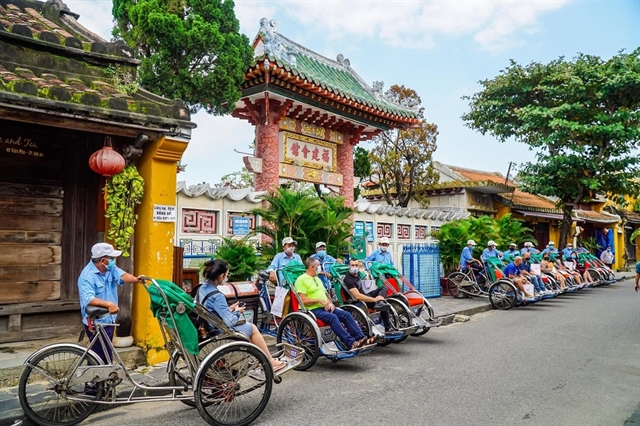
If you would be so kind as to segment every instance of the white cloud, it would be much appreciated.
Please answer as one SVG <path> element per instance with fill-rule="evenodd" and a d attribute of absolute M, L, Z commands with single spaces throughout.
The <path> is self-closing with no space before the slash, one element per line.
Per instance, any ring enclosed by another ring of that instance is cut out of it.
<path fill-rule="evenodd" d="M 111 32 L 113 27 L 112 6 L 111 0 L 63 0 L 71 11 L 80 15 L 78 22 L 90 31 L 102 37 L 108 41 L 111 39 Z"/>
<path fill-rule="evenodd" d="M 495 52 L 517 43 L 516 39 L 520 32 L 529 32 L 535 28 L 539 16 L 549 11 L 561 8 L 568 0 L 531 1 L 495 0 L 440 0 L 418 1 L 395 0 L 377 1 L 334 1 L 302 0 L 292 1 L 286 0 L 280 4 L 279 10 L 304 25 L 333 39 L 348 38 L 354 36 L 379 39 L 383 43 L 396 47 L 400 46 L 424 48 L 433 47 L 436 36 L 471 37 L 480 49 Z"/>

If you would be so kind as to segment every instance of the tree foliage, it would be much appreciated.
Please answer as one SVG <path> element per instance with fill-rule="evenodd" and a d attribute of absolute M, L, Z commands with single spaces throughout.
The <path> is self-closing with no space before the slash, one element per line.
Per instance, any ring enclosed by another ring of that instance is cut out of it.
<path fill-rule="evenodd" d="M 371 177 L 371 163 L 369 157 L 369 152 L 365 149 L 359 146 L 354 149 L 354 176 L 362 179 Z M 358 199 L 360 194 L 360 187 L 354 187 L 354 199 Z"/>
<path fill-rule="evenodd" d="M 562 57 L 547 64 L 535 63 L 524 66 L 513 62 L 494 79 L 481 81 L 484 90 L 464 99 L 470 100 L 470 111 L 462 117 L 468 126 L 485 134 L 493 135 L 503 142 L 513 138 L 526 144 L 535 152 L 536 161 L 524 163 L 518 171 L 522 189 L 528 192 L 558 197 L 564 214 L 561 230 L 560 245 L 564 247 L 572 220 L 572 209 L 578 204 L 591 201 L 597 194 L 607 195 L 617 203 L 624 203 L 623 195 L 636 195 L 640 189 L 640 184 L 637 179 L 640 161 L 637 151 L 640 145 L 640 48 L 629 54 L 622 52 L 606 61 L 596 56 L 581 54 L 569 62 Z"/>
<path fill-rule="evenodd" d="M 303 258 L 315 252 L 315 243 L 322 241 L 326 243 L 328 253 L 334 256 L 339 256 L 350 250 L 349 240 L 352 235 L 352 217 L 354 210 L 344 204 L 344 197 L 327 196 L 322 200 L 316 196 L 313 190 L 297 191 L 285 188 L 280 188 L 263 196 L 263 200 L 267 203 L 266 207 L 255 209 L 248 213 L 261 216 L 263 225 L 256 228 L 254 232 L 266 235 L 272 239 L 272 244 L 260 246 L 263 255 L 270 258 L 281 250 L 281 242 L 284 237 L 290 236 L 298 242 L 297 251 Z"/>
<path fill-rule="evenodd" d="M 376 178 L 387 204 L 406 207 L 413 198 L 425 206 L 429 202 L 425 195 L 425 191 L 438 181 L 439 177 L 432 164 L 432 156 L 437 146 L 436 142 L 438 133 L 437 126 L 423 119 L 423 108 L 419 108 L 418 113 L 421 120 L 419 127 L 402 130 L 395 130 L 382 133 L 374 138 L 375 145 L 370 154 L 372 173 Z M 401 105 L 409 107 L 419 107 L 421 100 L 417 93 L 413 90 L 402 86 L 394 85 L 384 94 L 387 98 Z"/>
<path fill-rule="evenodd" d="M 114 35 L 136 50 L 141 59 L 141 64 L 138 70 L 138 81 L 143 87 L 152 92 L 173 99 L 180 98 L 195 112 L 203 108 L 209 113 L 219 115 L 230 113 L 241 95 L 240 86 L 244 79 L 244 74 L 253 61 L 252 50 L 247 37 L 239 33 L 239 23 L 235 16 L 233 0 L 113 0 L 113 14 L 116 24 Z"/>
<path fill-rule="evenodd" d="M 432 234 L 439 242 L 440 255 L 445 271 L 448 273 L 457 270 L 461 253 L 469 239 L 473 239 L 478 245 L 475 250 L 474 257 L 479 258 L 489 240 L 493 240 L 497 243 L 499 248 L 506 249 L 511 242 L 519 245 L 527 241 L 537 244 L 531 233 L 531 229 L 527 228 L 521 220 L 512 218 L 510 213 L 496 220 L 488 216 L 474 217 L 447 223 L 441 226 L 439 230 Z"/>
<path fill-rule="evenodd" d="M 222 176 L 220 183 L 216 184 L 215 183 L 215 187 L 228 187 L 232 189 L 253 189 L 254 185 L 254 181 L 253 176 L 244 166 L 240 171 L 235 172 Z"/>

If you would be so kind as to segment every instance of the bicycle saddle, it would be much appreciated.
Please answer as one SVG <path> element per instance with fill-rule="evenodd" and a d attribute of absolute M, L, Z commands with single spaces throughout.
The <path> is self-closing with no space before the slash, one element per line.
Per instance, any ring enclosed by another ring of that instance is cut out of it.
<path fill-rule="evenodd" d="M 101 318 L 109 314 L 109 310 L 108 309 L 103 307 L 93 306 L 90 305 L 85 308 L 85 311 L 88 317 L 94 319 Z"/>
<path fill-rule="evenodd" d="M 258 277 L 262 280 L 264 281 L 269 280 L 269 272 L 265 271 L 261 271 L 258 273 Z"/>

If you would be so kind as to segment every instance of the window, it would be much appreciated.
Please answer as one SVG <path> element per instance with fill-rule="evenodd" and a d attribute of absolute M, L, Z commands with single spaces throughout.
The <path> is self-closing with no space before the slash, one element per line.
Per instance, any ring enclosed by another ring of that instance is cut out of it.
<path fill-rule="evenodd" d="M 407 240 L 411 239 L 411 225 L 405 224 L 397 224 L 397 239 Z"/>
<path fill-rule="evenodd" d="M 385 237 L 390 238 L 392 238 L 393 230 L 393 224 L 391 223 L 377 223 L 376 226 L 376 234 L 377 238 Z"/>
<path fill-rule="evenodd" d="M 218 218 L 219 212 L 215 211 L 192 209 L 182 209 L 181 222 L 182 233 L 214 234 L 219 234 L 218 225 Z"/>

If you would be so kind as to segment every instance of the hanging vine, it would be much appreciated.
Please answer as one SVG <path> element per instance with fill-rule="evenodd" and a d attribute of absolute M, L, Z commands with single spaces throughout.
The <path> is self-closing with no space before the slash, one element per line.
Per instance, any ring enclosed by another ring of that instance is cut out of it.
<path fill-rule="evenodd" d="M 119 250 L 123 250 L 123 256 L 129 256 L 130 243 L 138 216 L 134 211 L 135 207 L 141 203 L 144 193 L 144 180 L 140 175 L 135 166 L 128 166 L 121 172 L 115 175 L 108 181 L 106 198 L 107 204 L 105 215 L 109 219 L 109 228 L 107 234 L 107 238 L 111 240 Z"/>

